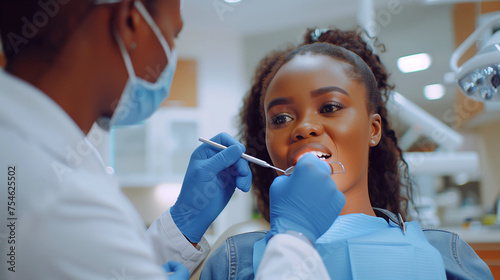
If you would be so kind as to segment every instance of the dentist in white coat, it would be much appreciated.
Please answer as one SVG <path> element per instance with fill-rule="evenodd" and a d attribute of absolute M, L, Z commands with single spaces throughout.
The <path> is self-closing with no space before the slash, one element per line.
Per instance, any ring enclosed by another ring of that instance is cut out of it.
<path fill-rule="evenodd" d="M 168 95 L 176 64 L 175 37 L 180 33 L 183 24 L 180 11 L 180 0 L 52 0 L 26 1 L 0 1 L 0 31 L 7 60 L 6 70 L 0 70 L 0 198 L 0 279 L 187 279 L 211 250 L 203 235 L 228 202 L 236 188 L 246 191 L 250 189 L 251 173 L 247 162 L 239 157 L 245 148 L 228 134 L 218 134 L 212 140 L 230 147 L 221 152 L 203 143 L 193 154 L 176 204 L 146 229 L 137 211 L 121 191 L 115 179 L 106 172 L 104 164 L 93 144 L 96 139 L 87 134 L 95 122 L 105 129 L 114 126 L 135 124 L 149 117 Z M 312 279 L 328 279 L 326 271 L 314 247 L 300 240 L 300 230 L 309 226 L 325 231 L 333 221 L 321 217 L 313 225 L 303 224 L 280 228 L 270 240 L 258 277 L 262 279 L 274 279 L 281 270 L 299 265 L 304 258 L 313 257 L 321 264 L 307 275 Z M 276 220 L 289 209 L 299 205 L 287 202 L 296 201 L 297 195 L 281 190 L 283 199 L 273 205 L 279 206 L 275 213 Z M 312 196 L 299 198 L 310 201 L 312 215 L 321 209 Z M 210 202 L 206 205 L 197 200 L 201 195 Z M 302 209 L 299 213 L 310 213 Z"/>

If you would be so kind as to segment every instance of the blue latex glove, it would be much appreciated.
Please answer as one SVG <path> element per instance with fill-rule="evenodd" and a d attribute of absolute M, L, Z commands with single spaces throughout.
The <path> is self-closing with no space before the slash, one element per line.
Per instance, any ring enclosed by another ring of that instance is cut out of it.
<path fill-rule="evenodd" d="M 186 267 L 180 263 L 175 261 L 170 261 L 163 265 L 164 270 L 167 272 L 168 276 L 167 280 L 188 280 L 190 276 L 189 270 Z"/>
<path fill-rule="evenodd" d="M 198 243 L 210 225 L 217 217 L 224 208 L 233 194 L 236 187 L 245 192 L 249 191 L 252 179 L 252 175 L 247 161 L 241 158 L 241 154 L 245 152 L 245 147 L 227 133 L 221 133 L 211 139 L 213 141 L 221 144 L 229 148 L 224 150 L 220 150 L 205 143 L 201 144 L 192 154 L 184 180 L 180 194 L 175 204 L 170 210 L 173 220 L 182 233 L 193 243 Z"/>
<path fill-rule="evenodd" d="M 267 241 L 274 235 L 280 233 L 285 233 L 290 230 L 302 233 L 313 243 L 328 230 L 340 213 L 344 206 L 345 202 L 344 194 L 338 190 L 335 183 L 331 177 L 331 167 L 316 156 L 311 154 L 307 154 L 297 162 L 294 172 L 289 176 L 280 176 L 276 178 L 270 187 L 270 220 L 271 228 L 266 237 Z"/>

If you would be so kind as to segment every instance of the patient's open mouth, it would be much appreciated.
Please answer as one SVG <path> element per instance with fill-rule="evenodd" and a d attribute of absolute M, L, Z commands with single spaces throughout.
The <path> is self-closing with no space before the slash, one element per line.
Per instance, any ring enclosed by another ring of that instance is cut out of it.
<path fill-rule="evenodd" d="M 329 148 L 319 143 L 309 143 L 307 144 L 302 146 L 292 152 L 288 158 L 288 162 L 289 166 L 294 166 L 305 154 L 310 153 L 314 154 L 315 155 L 320 159 L 325 161 L 329 160 L 332 156 L 332 153 Z"/>

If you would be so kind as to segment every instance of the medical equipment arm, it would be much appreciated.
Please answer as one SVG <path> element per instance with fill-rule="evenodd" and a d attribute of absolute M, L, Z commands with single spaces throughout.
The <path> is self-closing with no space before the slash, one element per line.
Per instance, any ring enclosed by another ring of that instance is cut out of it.
<path fill-rule="evenodd" d="M 272 236 L 282 233 L 300 233 L 304 235 L 313 243 L 330 228 L 334 221 L 339 215 L 345 203 L 345 198 L 342 192 L 337 189 L 336 185 L 331 176 L 331 170 L 330 166 L 315 155 L 310 154 L 306 154 L 297 164 L 293 173 L 289 176 L 280 176 L 275 179 L 270 188 L 270 220 L 271 228 L 265 238 L 269 241 Z"/>
<path fill-rule="evenodd" d="M 205 143 L 201 144 L 192 154 L 182 186 L 180 194 L 175 204 L 171 207 L 170 212 L 175 223 L 181 232 L 193 243 L 198 243 L 211 223 L 214 221 L 226 205 L 237 187 L 246 193 L 250 188 L 252 176 L 247 160 L 241 158 L 241 154 L 245 152 L 245 147 L 235 139 L 226 133 L 221 133 L 210 140 L 221 144 L 229 148 L 220 151 Z"/>

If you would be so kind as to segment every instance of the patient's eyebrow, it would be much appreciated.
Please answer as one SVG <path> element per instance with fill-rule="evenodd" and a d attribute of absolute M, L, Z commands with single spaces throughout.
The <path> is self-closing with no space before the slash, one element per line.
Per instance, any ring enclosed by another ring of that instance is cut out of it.
<path fill-rule="evenodd" d="M 290 98 L 280 97 L 275 99 L 274 99 L 269 103 L 267 107 L 267 111 L 268 111 L 274 106 L 281 105 L 285 105 L 292 104 L 293 102 L 293 98 Z"/>
<path fill-rule="evenodd" d="M 328 87 L 324 87 L 316 89 L 311 91 L 311 97 L 313 97 L 313 98 L 326 93 L 330 92 L 334 92 L 334 91 L 342 93 L 347 95 L 350 96 L 350 94 L 345 90 L 339 87 L 333 86 L 326 86 Z"/>

